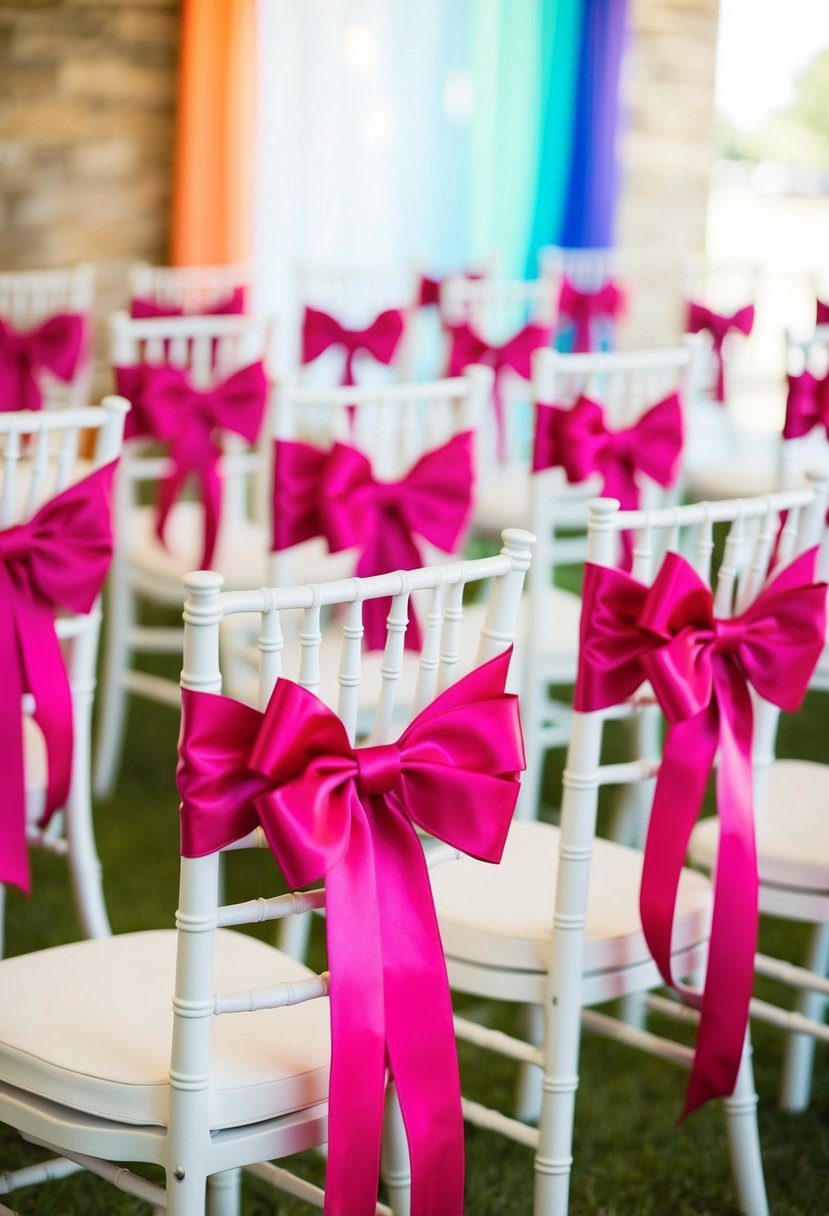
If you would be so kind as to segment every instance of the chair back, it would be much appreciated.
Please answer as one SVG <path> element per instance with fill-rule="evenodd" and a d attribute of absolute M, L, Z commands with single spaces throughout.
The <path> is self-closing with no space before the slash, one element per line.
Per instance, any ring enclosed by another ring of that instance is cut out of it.
<path fill-rule="evenodd" d="M 791 438 L 781 437 L 779 457 L 778 484 L 779 488 L 788 488 L 802 483 L 806 472 L 829 474 L 829 432 L 824 424 L 819 422 L 806 434 Z M 819 381 L 829 380 L 829 324 L 815 326 L 812 332 L 803 337 L 797 337 L 788 329 L 784 330 L 785 348 L 785 371 L 790 381 L 807 373 Z M 829 404 L 829 386 L 825 395 Z M 825 419 L 829 422 L 829 411 Z"/>
<path fill-rule="evenodd" d="M 300 334 L 305 307 L 326 311 L 346 328 L 359 329 L 369 325 L 385 310 L 400 310 L 404 316 L 405 329 L 389 369 L 366 357 L 360 364 L 361 379 L 367 384 L 387 383 L 390 378 L 404 380 L 413 376 L 413 342 L 412 323 L 417 309 L 420 278 L 414 263 L 360 264 L 337 260 L 298 263 L 294 270 L 294 291 L 296 336 L 292 366 L 300 365 Z M 315 385 L 340 384 L 344 354 L 339 348 L 325 352 L 303 371 L 303 377 Z"/>
<path fill-rule="evenodd" d="M 688 401 L 697 347 L 690 341 L 680 346 L 649 351 L 566 354 L 553 351 L 538 351 L 533 360 L 533 393 L 535 402 L 570 409 L 583 395 L 603 406 L 607 425 L 615 431 L 632 426 L 648 409 L 673 392 L 678 392 L 684 411 Z M 550 468 L 532 475 L 532 526 L 539 538 L 535 566 L 538 576 L 530 580 L 540 596 L 543 587 L 550 584 L 556 566 L 582 563 L 586 554 L 587 501 L 602 489 L 598 474 L 581 483 L 569 484 L 562 468 Z M 648 478 L 637 476 L 646 506 L 662 505 L 671 493 Z"/>
<path fill-rule="evenodd" d="M 193 316 L 135 319 L 120 311 L 110 318 L 110 342 L 111 362 L 115 368 L 147 364 L 175 366 L 182 369 L 193 387 L 203 391 L 221 382 L 242 368 L 261 360 L 270 371 L 273 336 L 271 319 L 235 315 L 221 316 Z M 248 483 L 265 477 L 268 425 L 265 419 L 255 451 L 239 436 L 225 431 L 220 437 L 225 458 L 221 468 L 224 485 L 222 512 L 230 523 L 256 512 L 264 498 L 264 489 Z M 133 503 L 135 485 L 141 481 L 158 481 L 167 467 L 165 460 L 147 454 L 147 438 L 137 437 L 127 444 L 118 500 L 118 513 L 121 519 Z"/>
<path fill-rule="evenodd" d="M 477 436 L 489 402 L 492 382 L 492 369 L 473 365 L 458 377 L 429 382 L 371 387 L 316 388 L 306 384 L 286 383 L 278 385 L 274 415 L 275 439 L 280 440 L 300 440 L 328 450 L 336 441 L 354 446 L 369 458 L 375 478 L 392 482 L 404 476 L 420 457 L 448 442 L 453 436 L 470 430 Z M 281 586 L 292 581 L 291 550 L 274 553 L 273 582 Z"/>
<path fill-rule="evenodd" d="M 264 709 L 279 678 L 286 674 L 313 693 L 320 680 L 320 612 L 332 606 L 343 607 L 339 655 L 339 704 L 336 711 L 352 743 L 355 739 L 362 659 L 360 641 L 363 604 L 377 597 L 393 596 L 381 682 L 375 690 L 375 713 L 370 745 L 390 741 L 396 688 L 402 664 L 408 595 L 421 589 L 432 596 L 427 642 L 421 657 L 415 713 L 463 674 L 458 669 L 458 636 L 463 624 L 464 587 L 491 579 L 491 597 L 478 651 L 479 663 L 501 653 L 512 641 L 523 579 L 530 559 L 531 538 L 527 533 L 505 532 L 503 551 L 495 557 L 361 580 L 353 579 L 313 586 L 221 593 L 221 577 L 209 571 L 187 575 L 182 689 L 221 696 L 220 631 L 223 622 L 242 612 L 255 614 L 259 622 L 259 705 Z M 328 973 L 302 981 L 237 993 L 214 992 L 212 965 L 216 928 L 274 920 L 322 906 L 326 894 L 322 888 L 219 906 L 219 853 L 182 859 L 171 1066 L 171 1130 L 185 1128 L 209 1141 L 208 1106 L 212 1018 L 252 1009 L 268 1009 L 327 996 Z M 302 652 L 298 672 L 282 672 L 282 616 L 299 611 L 302 615 Z M 267 847 L 264 834 L 259 826 L 227 848 Z M 257 1157 L 272 1157 L 263 1143 Z"/>
<path fill-rule="evenodd" d="M 553 277 L 560 291 L 561 282 L 565 277 L 580 291 L 596 291 L 615 275 L 617 268 L 616 250 L 608 247 L 582 248 L 568 248 L 556 246 L 546 246 L 539 250 L 539 268 L 541 275 Z"/>
<path fill-rule="evenodd" d="M 494 278 L 470 279 L 460 275 L 447 278 L 441 286 L 440 304 L 443 321 L 448 327 L 468 322 L 486 341 L 497 344 L 508 339 L 525 325 L 532 323 L 551 327 L 555 324 L 557 313 L 557 293 L 555 284 L 549 279 L 543 277 L 533 280 L 513 280 Z"/>
<path fill-rule="evenodd" d="M 0 320 L 5 319 L 17 330 L 26 330 L 58 314 L 82 315 L 91 323 L 95 292 L 95 265 L 84 263 L 72 268 L 7 272 L 0 272 Z M 71 380 L 64 382 L 48 374 L 43 377 L 44 404 L 48 407 L 55 406 L 81 407 L 89 403 L 93 370 L 90 337 L 87 333 L 88 349 L 79 361 Z"/>
<path fill-rule="evenodd" d="M 212 307 L 225 303 L 232 295 L 235 289 L 242 288 L 249 294 L 253 283 L 252 269 L 248 264 L 175 267 L 162 267 L 136 262 L 129 269 L 129 288 L 131 297 L 152 301 L 160 306 L 183 310 L 184 314 L 209 314 Z M 245 311 L 249 311 L 251 302 L 248 298 Z"/>

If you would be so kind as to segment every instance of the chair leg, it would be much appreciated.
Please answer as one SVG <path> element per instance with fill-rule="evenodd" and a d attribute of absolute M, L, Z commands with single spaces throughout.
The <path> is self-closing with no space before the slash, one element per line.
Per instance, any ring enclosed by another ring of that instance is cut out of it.
<path fill-rule="evenodd" d="M 563 998 L 557 994 L 566 990 L 567 984 L 551 988 L 553 996 L 548 996 L 545 1048 L 545 1068 L 542 1083 L 542 1103 L 539 1124 L 539 1143 L 535 1161 L 534 1202 L 533 1216 L 567 1216 L 569 1200 L 569 1185 L 573 1159 L 572 1149 L 575 1103 L 578 1086 L 578 1061 L 580 1041 L 581 1012 L 578 1000 Z M 562 981 L 571 969 L 565 966 L 561 969 Z"/>
<path fill-rule="evenodd" d="M 206 1206 L 206 1179 L 204 1173 L 188 1170 L 182 1179 L 176 1178 L 171 1171 L 167 1173 L 166 1184 L 167 1205 L 166 1216 L 205 1216 Z"/>
<path fill-rule="evenodd" d="M 732 1169 L 738 1201 L 738 1209 L 742 1216 L 767 1216 L 769 1212 L 760 1147 L 757 1114 L 758 1100 L 754 1084 L 750 1038 L 747 1033 L 736 1085 L 733 1094 L 724 1101 L 726 1125 Z"/>
<path fill-rule="evenodd" d="M 534 1123 L 540 1119 L 542 1100 L 542 1072 L 535 1064 L 523 1063 L 520 1069 L 516 1094 L 516 1117 L 525 1122 Z M 524 1037 L 535 1046 L 541 1046 L 544 1034 L 544 1009 L 539 1005 L 525 1005 L 521 1010 Z"/>
<path fill-rule="evenodd" d="M 207 1216 L 240 1216 L 241 1206 L 241 1169 L 231 1169 L 209 1176 L 207 1180 L 206 1212 Z"/>
<path fill-rule="evenodd" d="M 111 794 L 120 764 L 125 723 L 127 694 L 124 684 L 124 677 L 130 663 L 129 634 L 134 622 L 135 609 L 132 588 L 128 585 L 126 569 L 116 559 L 109 577 L 104 664 L 99 715 L 94 790 L 97 797 L 106 797 Z"/>
<path fill-rule="evenodd" d="M 780 1101 L 782 1109 L 796 1113 L 805 1109 L 810 1102 L 815 1041 L 812 1036 L 803 1034 L 790 1034 L 785 1049 Z M 812 934 L 805 967 L 821 976 L 826 976 L 829 969 L 829 923 L 815 925 Z M 800 993 L 796 1007 L 799 1012 L 810 1019 L 819 1020 L 823 1017 L 826 1001 L 819 993 L 805 990 Z"/>
<path fill-rule="evenodd" d="M 384 1115 L 383 1138 L 381 1162 L 381 1177 L 387 1189 L 389 1204 L 395 1216 L 409 1216 L 411 1205 L 411 1171 L 406 1136 L 395 1086 L 391 1084 L 387 1087 Z"/>
<path fill-rule="evenodd" d="M 76 690 L 76 711 L 74 715 L 73 768 L 71 786 L 66 808 L 66 831 L 68 846 L 68 859 L 75 902 L 81 927 L 88 938 L 110 937 L 111 931 L 103 894 L 102 869 L 95 845 L 90 787 L 91 745 L 91 717 L 93 688 Z"/>

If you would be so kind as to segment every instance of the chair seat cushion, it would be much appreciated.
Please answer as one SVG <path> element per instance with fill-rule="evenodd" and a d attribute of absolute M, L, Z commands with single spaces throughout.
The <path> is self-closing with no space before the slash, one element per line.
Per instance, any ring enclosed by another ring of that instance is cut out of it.
<path fill-rule="evenodd" d="M 517 821 L 512 825 L 501 864 L 496 867 L 466 858 L 437 867 L 430 873 L 446 957 L 485 966 L 539 973 L 547 971 L 555 902 L 559 829 L 546 823 Z M 637 850 L 596 838 L 592 860 L 584 953 L 584 974 L 645 962 L 650 956 L 641 928 L 638 904 L 643 855 Z M 705 939 L 710 918 L 711 886 L 707 878 L 693 871 L 682 870 L 672 949 L 681 950 Z"/>
<path fill-rule="evenodd" d="M 203 542 L 203 508 L 200 503 L 185 501 L 176 504 L 171 511 L 165 529 L 165 545 L 155 535 L 155 507 L 138 507 L 130 514 L 127 542 L 127 563 L 148 583 L 173 585 L 178 598 L 185 598 L 181 580 L 184 573 L 200 568 Z M 264 526 L 251 520 L 240 520 L 220 529 L 212 567 L 224 575 L 226 589 L 247 589 L 270 584 L 270 534 Z M 292 581 L 296 584 L 348 577 L 353 573 L 354 556 L 351 550 L 331 555 L 323 539 L 312 539 L 292 549 Z"/>
<path fill-rule="evenodd" d="M 829 805 L 829 765 L 797 760 L 777 760 L 770 770 L 766 804 L 758 820 L 756 833 L 758 868 L 761 882 L 829 894 L 829 849 L 827 845 L 827 809 Z M 690 841 L 690 855 L 693 861 L 709 870 L 714 866 L 719 838 L 719 819 L 713 817 L 702 820 L 695 828 Z"/>
<path fill-rule="evenodd" d="M 135 1125 L 166 1125 L 168 1117 L 172 1000 L 177 934 L 173 931 L 149 931 L 69 944 L 0 961 L 0 1080 L 46 1099 L 98 1117 Z M 217 1016 L 212 1023 L 212 1085 L 210 1099 L 210 1128 L 237 1126 L 306 1108 L 327 1099 L 330 1044 L 328 1000 L 323 998 L 290 1008 Z M 306 978 L 312 973 L 267 944 L 240 932 L 218 931 L 216 938 L 215 990 L 229 992 Z"/>

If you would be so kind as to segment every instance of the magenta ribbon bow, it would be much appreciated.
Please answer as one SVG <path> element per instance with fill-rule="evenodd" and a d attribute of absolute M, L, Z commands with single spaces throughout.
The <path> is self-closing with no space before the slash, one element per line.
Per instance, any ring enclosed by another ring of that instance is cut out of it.
<path fill-rule="evenodd" d="M 573 705 L 580 711 L 593 711 L 624 701 L 648 678 L 669 724 L 646 840 L 639 908 L 645 937 L 664 980 L 701 1012 L 696 1049 L 683 1116 L 710 1098 L 732 1094 L 740 1062 L 752 989 L 758 906 L 751 761 L 753 716 L 750 688 L 783 710 L 798 709 L 824 645 L 827 585 L 813 582 L 817 549 L 804 553 L 772 578 L 750 607 L 734 618 L 715 618 L 711 591 L 682 556 L 669 552 L 652 586 L 648 589 L 620 571 L 586 564 L 579 669 Z M 678 985 L 671 971 L 671 941 L 677 890 L 688 844 L 717 752 L 717 806 L 721 827 L 715 874 L 714 904 L 705 987 L 701 996 Z"/>
<path fill-rule="evenodd" d="M 624 311 L 626 300 L 622 290 L 611 278 L 601 287 L 593 291 L 580 290 L 565 276 L 562 281 L 559 303 L 559 309 L 561 316 L 567 319 L 574 327 L 573 352 L 588 352 L 592 349 L 591 332 L 598 320 L 617 321 Z"/>
<path fill-rule="evenodd" d="M 816 325 L 820 325 L 829 324 L 829 302 L 824 301 L 816 297 Z"/>
<path fill-rule="evenodd" d="M 439 305 L 440 301 L 440 292 L 442 284 L 445 280 L 441 277 L 433 277 L 422 275 L 420 281 L 418 296 L 418 307 L 421 308 Z M 483 273 L 473 271 L 463 272 L 462 277 L 469 281 L 479 281 L 484 277 Z"/>
<path fill-rule="evenodd" d="M 534 472 L 561 465 L 571 485 L 580 483 L 594 473 L 602 474 L 603 481 L 602 494 L 618 499 L 623 510 L 636 509 L 639 504 L 638 474 L 643 474 L 666 488 L 676 480 L 683 443 L 683 421 L 679 394 L 673 393 L 644 412 L 633 426 L 614 431 L 607 427 L 602 406 L 582 395 L 570 409 L 539 403 L 536 408 L 536 422 L 532 467 Z M 629 532 L 621 535 L 625 570 L 632 565 L 632 542 Z"/>
<path fill-rule="evenodd" d="M 9 321 L 0 318 L 0 411 L 25 410 L 39 410 L 42 406 L 42 390 L 38 379 L 45 370 L 66 383 L 71 382 L 84 355 L 87 319 L 81 314 L 57 314 L 26 331 L 16 330 Z"/>
<path fill-rule="evenodd" d="M 132 317 L 136 319 L 147 319 L 184 316 L 206 316 L 239 315 L 244 314 L 246 309 L 246 291 L 244 285 L 236 285 L 228 296 L 220 298 L 207 306 L 196 310 L 186 310 L 181 306 L 160 302 L 153 298 L 137 296 L 132 299 L 130 307 Z"/>
<path fill-rule="evenodd" d="M 368 457 L 353 447 L 337 442 L 329 451 L 301 442 L 276 440 L 274 478 L 274 552 L 285 549 L 317 536 L 323 536 L 331 552 L 360 547 L 356 576 L 362 577 L 416 568 L 424 563 L 414 537 L 418 536 L 447 553 L 455 552 L 469 520 L 474 476 L 472 434 L 467 432 L 453 436 L 447 443 L 424 454 L 398 483 L 376 481 Z M 385 643 L 389 599 L 368 600 L 364 606 L 365 639 L 369 649 L 381 649 Z M 419 624 L 410 606 L 411 623 L 405 634 L 405 648 L 419 650 L 423 644 Z"/>
<path fill-rule="evenodd" d="M 360 349 L 365 351 L 381 364 L 390 365 L 404 333 L 405 323 L 403 310 L 393 309 L 382 311 L 368 327 L 358 330 L 348 329 L 328 313 L 306 306 L 302 329 L 302 363 L 306 364 L 316 359 L 332 346 L 342 346 L 346 353 L 343 375 L 341 383 L 347 386 L 355 385 L 353 362 L 356 354 Z"/>
<path fill-rule="evenodd" d="M 495 411 L 497 455 L 500 462 L 506 458 L 506 439 L 504 425 L 504 407 L 500 384 L 502 372 L 508 367 L 525 380 L 531 380 L 531 356 L 535 350 L 549 345 L 552 332 L 551 327 L 530 322 L 504 343 L 497 346 L 488 344 L 467 321 L 447 327 L 451 338 L 448 360 L 448 376 L 458 376 L 468 365 L 480 363 L 493 367 L 495 374 L 493 400 Z"/>
<path fill-rule="evenodd" d="M 788 389 L 783 438 L 788 439 L 798 438 L 806 435 L 816 426 L 823 425 L 829 436 L 829 372 L 821 378 L 816 377 L 808 370 L 797 376 L 788 376 Z"/>
<path fill-rule="evenodd" d="M 53 621 L 57 609 L 88 614 L 98 596 L 111 561 L 113 545 L 110 508 L 114 462 L 98 469 L 45 503 L 30 520 L 0 532 L 0 666 L 4 675 L 0 687 L 0 737 L 4 743 L 5 773 L 4 810 L 0 817 L 0 883 L 11 883 L 27 893 L 31 889 L 26 836 L 26 804 L 21 703 L 24 691 L 33 694 L 35 705 L 34 717 L 44 736 L 47 758 L 47 785 L 41 827 L 66 803 L 71 782 L 73 735 L 73 711 L 70 687 Z"/>
<path fill-rule="evenodd" d="M 724 365 L 722 350 L 724 340 L 729 331 L 734 330 L 748 336 L 753 328 L 755 313 L 754 305 L 750 304 L 731 314 L 721 315 L 706 307 L 695 302 L 689 302 L 687 325 L 689 333 L 708 332 L 712 338 L 713 350 L 717 365 L 716 401 L 725 402 L 725 392 Z"/>
<path fill-rule="evenodd" d="M 515 805 L 524 756 L 516 698 L 503 692 L 511 656 L 508 650 L 452 685 L 412 721 L 396 743 L 353 749 L 339 718 L 312 694 L 291 681 L 279 679 L 264 714 L 225 697 L 183 690 L 178 782 L 181 798 L 182 854 L 191 858 L 209 854 L 261 825 L 288 883 L 297 888 L 325 877 L 331 1004 L 332 1053 L 329 1098 L 329 1144 L 325 1209 L 327 1216 L 364 1216 L 375 1212 L 386 1068 L 396 1083 L 408 1139 L 412 1170 L 411 1216 L 461 1216 L 463 1208 L 463 1127 L 451 1006 L 444 959 L 418 827 L 480 860 L 499 862 Z"/>
<path fill-rule="evenodd" d="M 198 481 L 204 506 L 204 540 L 201 568 L 209 568 L 214 552 L 220 523 L 222 484 L 217 465 L 222 452 L 215 435 L 217 431 L 232 431 L 254 444 L 260 430 L 268 392 L 268 382 L 263 363 L 256 362 L 239 370 L 207 390 L 198 390 L 191 385 L 183 369 L 166 365 L 140 365 L 116 369 L 119 388 L 135 405 L 139 421 L 131 432 L 147 434 L 170 446 L 168 453 L 174 467 L 170 475 L 159 483 L 156 534 L 163 544 L 165 526 L 170 511 L 188 478 L 194 476 Z"/>

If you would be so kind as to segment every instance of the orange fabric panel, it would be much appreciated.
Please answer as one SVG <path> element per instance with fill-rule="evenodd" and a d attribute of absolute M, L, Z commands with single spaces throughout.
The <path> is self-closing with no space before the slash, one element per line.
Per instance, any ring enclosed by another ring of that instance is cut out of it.
<path fill-rule="evenodd" d="M 249 261 L 250 254 L 256 82 L 256 0 L 183 0 L 173 201 L 171 260 L 174 265 L 217 264 Z"/>

